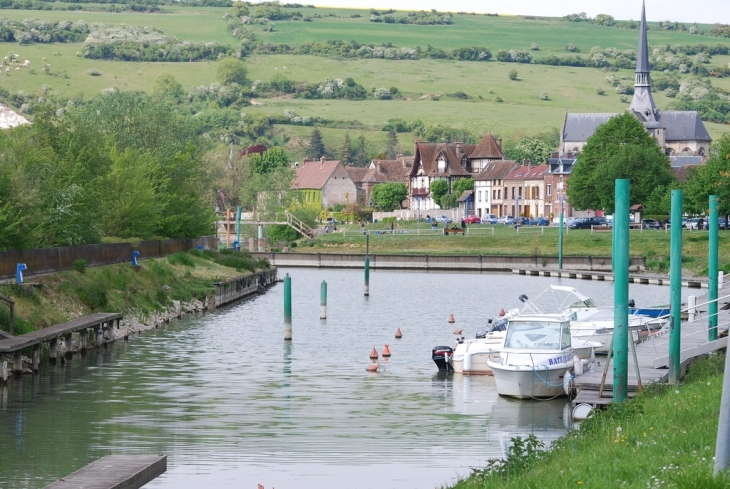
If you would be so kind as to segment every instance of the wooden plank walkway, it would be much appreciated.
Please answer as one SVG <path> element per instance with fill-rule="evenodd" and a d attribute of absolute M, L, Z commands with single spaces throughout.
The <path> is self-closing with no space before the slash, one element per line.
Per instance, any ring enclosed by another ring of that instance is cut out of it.
<path fill-rule="evenodd" d="M 139 489 L 166 471 L 168 458 L 164 455 L 107 455 L 73 473 L 46 486 L 45 489 Z"/>
<path fill-rule="evenodd" d="M 120 320 L 123 316 L 121 313 L 97 313 L 67 322 L 8 339 L 0 340 L 0 354 L 7 354 L 48 341 L 70 334 L 107 323 Z"/>
<path fill-rule="evenodd" d="M 614 281 L 613 273 L 593 271 L 563 270 L 526 268 L 528 269 L 512 269 L 513 274 L 532 276 L 539 276 L 565 278 L 600 281 Z M 629 274 L 629 283 L 636 284 L 661 285 L 669 286 L 670 282 L 669 277 L 659 275 L 643 274 Z M 682 287 L 691 288 L 709 288 L 709 282 L 705 279 L 682 279 Z"/>
<path fill-rule="evenodd" d="M 705 310 L 694 321 L 681 323 L 681 331 L 680 376 L 683 376 L 688 365 L 705 354 L 726 347 L 729 339 L 725 337 L 708 343 L 708 319 L 706 315 L 707 306 L 699 308 Z M 660 335 L 636 345 L 636 354 L 642 386 L 654 382 L 666 382 L 668 377 L 669 332 Z M 601 365 L 575 379 L 575 385 L 579 390 L 579 394 L 573 401 L 573 405 L 585 403 L 595 406 L 610 404 L 612 400 L 613 374 L 613 359 L 607 373 L 602 396 L 598 396 L 607 357 L 603 357 Z M 638 381 L 633 356 L 629 349 L 628 358 L 628 383 L 627 390 L 630 397 L 638 390 Z M 730 321 L 730 310 L 719 310 L 718 315 L 718 328 L 720 332 L 727 331 Z M 720 292 L 720 308 L 727 299 L 722 299 L 730 292 L 727 288 Z"/>

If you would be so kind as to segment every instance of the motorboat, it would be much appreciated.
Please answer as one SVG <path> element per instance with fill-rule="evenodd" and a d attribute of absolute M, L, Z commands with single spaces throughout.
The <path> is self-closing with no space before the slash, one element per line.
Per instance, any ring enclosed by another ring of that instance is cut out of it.
<path fill-rule="evenodd" d="M 571 370 L 574 364 L 574 356 L 571 344 L 571 326 L 570 319 L 563 315 L 520 315 L 509 319 L 503 347 L 498 358 L 486 360 L 492 370 L 499 395 L 523 399 L 530 398 L 551 398 L 566 394 L 565 382 L 571 377 Z"/>
<path fill-rule="evenodd" d="M 467 375 L 488 375 L 492 373 L 486 361 L 493 356 L 498 356 L 503 345 L 506 333 L 506 326 L 509 319 L 519 313 L 518 308 L 507 312 L 503 317 L 489 321 L 489 330 L 476 332 L 475 338 L 470 339 L 458 338 L 455 346 L 452 358 L 452 368 L 455 373 Z"/>

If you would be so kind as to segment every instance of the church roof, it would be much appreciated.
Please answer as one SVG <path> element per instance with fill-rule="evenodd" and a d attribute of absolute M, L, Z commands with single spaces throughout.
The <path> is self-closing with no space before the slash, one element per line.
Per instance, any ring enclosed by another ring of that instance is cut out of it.
<path fill-rule="evenodd" d="M 640 28 L 639 45 L 638 43 L 636 73 L 648 73 L 650 70 L 649 63 L 646 20 L 645 11 L 645 5 L 642 3 L 642 8 Z"/>
<path fill-rule="evenodd" d="M 672 141 L 691 140 L 704 141 L 710 141 L 712 140 L 704 125 L 698 112 L 694 111 L 660 111 L 657 118 L 666 130 L 665 141 Z"/>
<path fill-rule="evenodd" d="M 594 134 L 599 125 L 606 123 L 612 117 L 619 114 L 605 113 L 575 113 L 566 115 L 563 133 L 563 141 L 586 141 L 590 136 Z"/>

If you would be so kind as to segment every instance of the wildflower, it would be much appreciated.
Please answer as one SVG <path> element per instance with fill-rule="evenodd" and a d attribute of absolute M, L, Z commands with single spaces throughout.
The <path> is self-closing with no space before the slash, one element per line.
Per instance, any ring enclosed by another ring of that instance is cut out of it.
<path fill-rule="evenodd" d="M 709 387 L 711 384 L 711 382 L 708 381 L 707 384 Z"/>
<path fill-rule="evenodd" d="M 617 433 L 621 433 L 622 429 L 620 426 L 616 428 Z"/>
<path fill-rule="evenodd" d="M 578 481 L 577 483 L 578 485 L 582 485 L 583 482 L 582 481 Z"/>
<path fill-rule="evenodd" d="M 679 394 L 680 393 L 679 390 L 675 390 L 675 394 Z"/>

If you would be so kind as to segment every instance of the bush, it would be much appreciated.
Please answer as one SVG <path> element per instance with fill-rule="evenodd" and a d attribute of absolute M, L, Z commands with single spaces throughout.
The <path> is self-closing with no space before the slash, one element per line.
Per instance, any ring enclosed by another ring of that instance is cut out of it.
<path fill-rule="evenodd" d="M 74 288 L 74 292 L 77 298 L 93 310 L 97 310 L 108 305 L 107 288 L 106 282 L 101 279 L 97 279 L 88 284 L 78 286 Z"/>
<path fill-rule="evenodd" d="M 513 81 L 518 79 L 518 74 L 517 70 L 513 69 L 509 71 L 509 75 L 508 75 L 510 80 L 514 80 Z"/>
<path fill-rule="evenodd" d="M 268 230 L 267 234 L 271 239 L 274 243 L 281 241 L 290 242 L 300 238 L 301 236 L 300 234 L 288 225 L 272 225 Z"/>
<path fill-rule="evenodd" d="M 195 263 L 191 256 L 183 252 L 179 252 L 172 255 L 168 256 L 168 262 L 175 265 L 181 265 L 191 267 L 195 267 Z"/>
<path fill-rule="evenodd" d="M 542 92 L 540 95 L 540 99 L 543 100 L 549 100 L 549 96 L 548 96 L 547 92 Z"/>
<path fill-rule="evenodd" d="M 86 260 L 80 259 L 78 259 L 74 261 L 74 270 L 82 274 L 86 273 Z"/>

